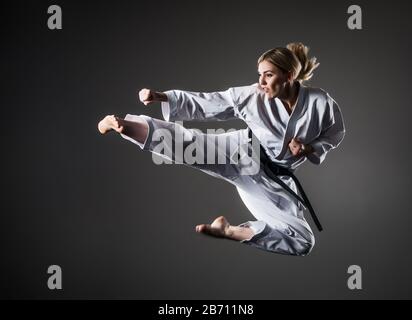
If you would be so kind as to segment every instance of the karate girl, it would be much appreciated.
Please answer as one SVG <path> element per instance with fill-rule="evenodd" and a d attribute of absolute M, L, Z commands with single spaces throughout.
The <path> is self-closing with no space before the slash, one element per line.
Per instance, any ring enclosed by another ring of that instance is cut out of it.
<path fill-rule="evenodd" d="M 225 165 L 209 163 L 206 160 L 200 163 L 189 163 L 183 159 L 179 159 L 183 163 L 229 182 L 236 187 L 242 200 L 256 220 L 246 222 L 239 225 L 231 225 L 224 216 L 217 217 L 211 224 L 201 224 L 195 227 L 197 232 L 216 237 L 231 239 L 275 253 L 303 256 L 311 252 L 315 242 L 314 235 L 304 216 L 304 206 L 281 186 L 268 176 L 265 170 L 260 165 L 252 174 L 244 174 L 243 161 L 233 161 L 228 145 L 236 145 L 240 148 L 249 148 L 251 144 L 249 130 L 257 137 L 270 161 L 293 171 L 307 159 L 314 164 L 320 164 L 325 158 L 327 153 L 338 146 L 344 137 L 345 130 L 340 108 L 330 95 L 322 89 L 307 87 L 303 83 L 310 79 L 318 65 L 315 58 L 308 58 L 308 48 L 300 43 L 290 43 L 286 48 L 280 47 L 265 52 L 258 60 L 259 84 L 232 88 L 225 91 L 210 93 L 200 93 L 177 90 L 159 92 L 149 89 L 142 89 L 139 93 L 140 101 L 146 105 L 155 102 L 161 102 L 164 121 L 145 116 L 128 115 L 123 119 L 110 115 L 99 122 L 98 129 L 103 134 L 113 130 L 142 149 L 158 153 L 158 145 L 168 143 L 166 147 L 170 152 L 160 155 L 176 162 L 176 136 L 183 136 L 182 150 L 197 143 L 210 143 L 216 146 L 216 152 L 223 152 L 228 161 Z M 228 120 L 235 118 L 241 119 L 248 125 L 247 129 L 215 135 L 202 133 L 198 130 L 188 129 L 172 121 L 183 120 Z M 279 176 L 281 180 L 296 193 L 297 189 L 294 181 L 289 176 Z M 156 133 L 160 131 L 169 132 L 172 141 L 158 139 Z"/>

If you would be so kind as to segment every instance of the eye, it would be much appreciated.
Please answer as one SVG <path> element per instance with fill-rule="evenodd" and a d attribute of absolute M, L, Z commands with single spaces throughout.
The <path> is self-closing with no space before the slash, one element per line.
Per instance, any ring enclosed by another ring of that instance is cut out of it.
<path fill-rule="evenodd" d="M 270 78 L 274 75 L 271 74 L 266 74 L 267 77 Z"/>

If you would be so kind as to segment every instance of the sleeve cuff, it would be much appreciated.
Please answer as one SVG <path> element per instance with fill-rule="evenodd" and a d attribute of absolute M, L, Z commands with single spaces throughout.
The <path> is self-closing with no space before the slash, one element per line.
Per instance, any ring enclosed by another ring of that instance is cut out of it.
<path fill-rule="evenodd" d="M 239 227 L 248 227 L 252 230 L 254 234 L 251 238 L 239 241 L 243 243 L 254 242 L 259 239 L 263 237 L 265 233 L 264 232 L 265 229 L 267 225 L 265 222 L 261 221 L 249 221 L 239 225 Z"/>
<path fill-rule="evenodd" d="M 325 156 L 326 153 L 323 151 L 323 147 L 321 142 L 317 141 L 311 144 L 311 145 L 314 150 L 314 151 L 306 156 L 308 160 L 314 164 L 319 165 L 324 160 Z"/>
<path fill-rule="evenodd" d="M 163 117 L 165 121 L 173 121 L 176 115 L 177 105 L 177 97 L 175 91 L 167 91 L 163 93 L 165 93 L 169 101 L 165 102 L 161 102 L 161 108 Z"/>
<path fill-rule="evenodd" d="M 149 128 L 148 130 L 148 134 L 143 144 L 132 138 L 126 135 L 122 134 L 120 134 L 123 138 L 137 145 L 143 150 L 149 150 L 150 148 L 150 144 L 152 140 L 152 137 L 154 129 L 153 123 L 151 118 L 147 116 L 143 115 L 138 116 L 136 115 L 127 114 L 125 118 L 124 117 L 125 120 L 139 122 L 135 119 L 137 118 L 142 119 L 147 123 Z"/>

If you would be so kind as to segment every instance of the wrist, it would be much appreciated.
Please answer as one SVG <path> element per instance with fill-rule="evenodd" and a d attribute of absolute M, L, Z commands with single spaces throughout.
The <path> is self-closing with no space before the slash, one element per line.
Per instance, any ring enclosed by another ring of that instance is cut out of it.
<path fill-rule="evenodd" d="M 156 92 L 156 100 L 162 102 L 167 102 L 168 100 L 168 99 L 167 95 L 163 92 Z"/>
<path fill-rule="evenodd" d="M 309 144 L 305 145 L 303 143 L 301 149 L 303 154 L 306 155 L 313 153 L 313 147 Z"/>

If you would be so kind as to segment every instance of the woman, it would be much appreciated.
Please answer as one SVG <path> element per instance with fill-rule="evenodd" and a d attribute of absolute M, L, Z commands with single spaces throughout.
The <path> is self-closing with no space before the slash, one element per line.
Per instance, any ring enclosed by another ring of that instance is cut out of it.
<path fill-rule="evenodd" d="M 315 58 L 308 59 L 308 48 L 300 43 L 291 43 L 285 48 L 275 48 L 264 53 L 258 60 L 259 83 L 250 86 L 231 88 L 223 92 L 207 93 L 199 93 L 176 90 L 159 92 L 143 88 L 139 93 L 140 100 L 146 105 L 157 101 L 162 102 L 162 110 L 165 121 L 143 116 L 127 115 L 124 120 L 110 115 L 106 117 L 97 125 L 102 135 L 110 130 L 114 130 L 143 149 L 158 153 L 158 145 L 165 142 L 154 137 L 159 130 L 170 132 L 173 141 L 168 141 L 166 147 L 170 152 L 160 155 L 176 162 L 177 153 L 173 148 L 177 143 L 175 136 L 183 135 L 183 149 L 189 148 L 190 143 L 210 142 L 229 159 L 232 153 L 222 144 L 223 140 L 249 150 L 251 145 L 249 130 L 258 138 L 268 159 L 275 164 L 293 171 L 307 159 L 313 163 L 320 164 L 330 150 L 337 147 L 343 139 L 345 132 L 342 116 L 337 104 L 324 90 L 304 86 L 303 82 L 310 79 L 318 65 Z M 303 215 L 304 206 L 269 175 L 262 165 L 258 166 L 258 170 L 250 174 L 243 174 L 242 160 L 223 165 L 215 164 L 194 163 L 179 159 L 184 163 L 227 181 L 236 187 L 241 198 L 256 220 L 246 222 L 238 226 L 231 225 L 222 215 L 209 224 L 201 224 L 196 227 L 196 231 L 208 235 L 235 240 L 272 252 L 302 256 L 306 255 L 312 250 L 315 240 L 311 229 Z M 168 121 L 183 120 L 226 120 L 238 117 L 247 123 L 248 129 L 216 135 L 204 134 L 196 130 L 187 129 L 179 124 Z M 281 181 L 296 193 L 297 189 L 295 182 L 289 176 L 280 176 Z"/>

